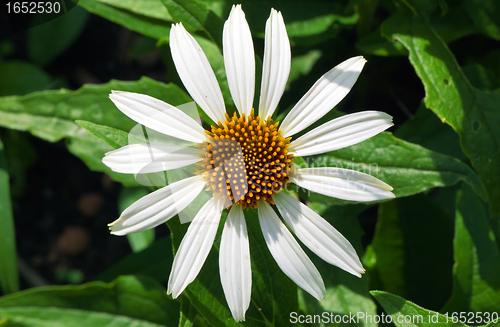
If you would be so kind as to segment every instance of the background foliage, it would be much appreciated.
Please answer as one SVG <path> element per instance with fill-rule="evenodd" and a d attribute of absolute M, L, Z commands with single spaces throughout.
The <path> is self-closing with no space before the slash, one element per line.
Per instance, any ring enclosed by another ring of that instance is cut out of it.
<path fill-rule="evenodd" d="M 283 13 L 292 46 L 292 66 L 289 81 L 277 115 L 281 118 L 323 73 L 349 56 L 364 55 L 369 62 L 349 96 L 321 122 L 346 113 L 372 109 L 387 112 L 394 116 L 395 128 L 354 146 L 309 159 L 308 164 L 319 163 L 365 171 L 393 186 L 397 199 L 381 203 L 357 204 L 299 192 L 301 199 L 323 216 L 351 241 L 368 271 L 361 280 L 310 255 L 325 280 L 327 295 L 320 303 L 299 289 L 281 272 L 267 250 L 256 219 L 248 219 L 253 275 L 252 301 L 244 326 L 287 326 L 292 311 L 307 314 L 385 314 L 394 317 L 421 314 L 425 322 L 396 323 L 400 326 L 433 326 L 428 317 L 437 317 L 442 326 L 486 325 L 486 315 L 500 314 L 500 175 L 497 171 L 500 161 L 500 2 L 492 0 L 419 0 L 241 1 L 254 37 L 258 71 L 263 52 L 264 25 L 272 6 Z M 174 252 L 188 227 L 173 218 L 168 226 L 122 238 L 109 235 L 106 227 L 126 206 L 149 192 L 130 176 L 113 173 L 100 162 L 104 153 L 127 143 L 127 132 L 136 124 L 118 111 L 107 97 L 111 89 L 146 93 L 176 106 L 191 101 L 175 71 L 167 43 L 171 24 L 182 21 L 204 49 L 220 83 L 227 106 L 234 109 L 227 85 L 221 50 L 222 26 L 233 3 L 222 0 L 80 0 L 78 6 L 59 18 L 30 29 L 31 18 L 26 17 L 26 31 L 12 33 L 4 19 L 0 43 L 0 288 L 0 326 L 235 326 L 220 286 L 217 257 L 219 236 L 199 276 L 176 301 L 164 294 Z M 377 326 L 375 322 L 359 321 L 358 326 Z M 458 312 L 456 321 L 445 319 Z"/>

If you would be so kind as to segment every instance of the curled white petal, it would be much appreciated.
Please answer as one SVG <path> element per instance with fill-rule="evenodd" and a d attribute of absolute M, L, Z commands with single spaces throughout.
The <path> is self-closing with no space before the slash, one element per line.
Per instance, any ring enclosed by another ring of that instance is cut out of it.
<path fill-rule="evenodd" d="M 392 187 L 378 179 L 370 175 L 356 171 L 347 169 L 332 167 L 319 167 L 317 168 L 305 168 L 294 170 L 290 176 L 290 180 L 299 186 L 320 194 L 345 200 L 358 201 L 373 201 L 392 198 L 396 197 L 392 192 Z"/>
<path fill-rule="evenodd" d="M 249 244 L 247 229 L 244 214 L 240 205 L 233 205 L 228 215 L 223 231 L 220 245 L 219 262 L 221 280 L 225 296 L 232 314 L 236 321 L 244 321 L 246 312 L 250 304 L 252 279 L 251 270 Z"/>
<path fill-rule="evenodd" d="M 281 12 L 277 12 L 275 9 L 271 9 L 271 13 L 266 23 L 265 36 L 265 42 L 263 62 L 263 68 L 259 107 L 259 114 L 262 119 L 266 119 L 273 114 L 283 94 L 290 71 L 291 65 L 291 54 L 290 45 L 284 21 Z"/>
<path fill-rule="evenodd" d="M 168 285 L 167 294 L 172 294 L 173 298 L 177 298 L 188 285 L 195 279 L 202 267 L 210 251 L 217 231 L 222 211 L 224 208 L 222 201 L 216 198 L 211 198 L 199 211 L 191 223 L 185 235 L 182 240 L 174 259 L 171 273 L 169 278 Z"/>
<path fill-rule="evenodd" d="M 300 287 L 319 300 L 323 298 L 325 291 L 325 287 L 321 276 L 316 268 L 289 231 L 281 221 L 268 203 L 261 200 L 258 203 L 258 213 L 260 225 L 267 245 L 273 257 L 282 271 Z"/>
<path fill-rule="evenodd" d="M 109 96 L 117 108 L 130 118 L 139 123 L 158 132 L 191 142 L 199 143 L 207 139 L 204 129 L 196 121 L 180 110 L 173 106 L 162 101 L 146 95 L 136 93 L 120 91 L 113 91 Z"/>
<path fill-rule="evenodd" d="M 324 219 L 322 217 L 302 203 L 284 192 L 280 192 L 272 198 L 286 223 L 294 234 L 313 252 L 327 262 L 340 268 L 356 276 L 360 277 L 364 270 L 355 250 L 346 238 Z"/>
<path fill-rule="evenodd" d="M 203 179 L 204 175 L 200 175 L 181 180 L 164 187 L 143 197 L 124 210 L 119 219 L 108 225 L 112 234 L 119 235 L 124 235 L 133 232 L 141 231 L 156 227 L 160 224 L 165 222 L 187 207 L 196 197 L 202 190 L 206 184 Z"/>
<path fill-rule="evenodd" d="M 220 88 L 214 73 L 205 54 L 197 42 L 185 29 L 181 23 L 172 25 L 170 36 L 170 44 L 173 60 L 177 71 L 185 87 L 193 99 L 216 124 L 218 121 L 225 122 L 225 106 Z"/>
<path fill-rule="evenodd" d="M 343 116 L 326 123 L 312 130 L 290 143 L 289 151 L 296 156 L 306 156 L 324 153 L 336 150 L 356 144 L 365 140 L 385 130 L 393 125 L 391 116 L 379 111 L 365 111 Z"/>
<path fill-rule="evenodd" d="M 223 54 L 227 78 L 230 91 L 236 107 L 239 113 L 249 115 L 253 106 L 253 101 L 255 90 L 255 63 L 254 50 L 251 32 L 240 5 L 233 6 L 228 19 L 225 23 L 223 31 Z"/>
<path fill-rule="evenodd" d="M 132 174 L 143 173 L 148 173 L 171 170 L 183 167 L 203 160 L 198 154 L 203 154 L 203 151 L 194 147 L 181 146 L 162 143 L 150 142 L 152 143 L 131 144 L 107 153 L 103 159 L 103 163 L 115 172 Z"/>
<path fill-rule="evenodd" d="M 284 137 L 289 137 L 303 130 L 318 120 L 334 107 L 347 95 L 357 79 L 366 61 L 363 57 L 359 56 L 348 59 L 335 67 L 321 77 L 291 110 L 282 123 L 280 128 L 283 132 Z"/>

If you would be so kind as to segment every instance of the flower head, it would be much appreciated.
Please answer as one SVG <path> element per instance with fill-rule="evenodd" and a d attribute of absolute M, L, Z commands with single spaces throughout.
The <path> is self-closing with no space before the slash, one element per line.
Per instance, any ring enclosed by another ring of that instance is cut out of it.
<path fill-rule="evenodd" d="M 114 91 L 109 97 L 121 111 L 139 123 L 158 132 L 183 140 L 183 146 L 151 142 L 147 144 L 132 144 L 106 154 L 103 162 L 116 172 L 131 173 L 170 170 L 194 164 L 197 168 L 196 174 L 155 191 L 132 204 L 110 227 L 112 234 L 122 235 L 151 228 L 165 222 L 187 207 L 204 190 L 211 190 L 212 196 L 197 213 L 177 251 L 168 284 L 168 292 L 175 298 L 196 278 L 212 246 L 223 210 L 228 208 L 229 212 L 222 234 L 219 262 L 222 286 L 231 312 L 236 321 L 243 321 L 250 302 L 251 280 L 250 254 L 244 209 L 256 208 L 266 244 L 280 268 L 299 286 L 321 301 L 326 288 L 319 273 L 293 236 L 291 231 L 313 252 L 324 260 L 360 277 L 364 270 L 352 245 L 324 219 L 297 199 L 282 191 L 291 183 L 315 192 L 345 200 L 371 201 L 395 197 L 390 186 L 367 174 L 340 168 L 294 168 L 292 157 L 320 154 L 355 144 L 374 136 L 392 125 L 392 118 L 385 113 L 370 111 L 346 115 L 328 122 L 294 139 L 294 135 L 306 129 L 339 103 L 352 87 L 366 62 L 361 56 L 348 59 L 322 76 L 292 109 L 280 124 L 272 119 L 284 89 L 290 70 L 290 46 L 281 14 L 273 9 L 266 24 L 262 79 L 258 111 L 252 108 L 255 85 L 255 63 L 252 37 L 240 4 L 233 7 L 223 30 L 223 54 L 229 88 L 237 110 L 232 116 L 227 114 L 219 85 L 207 59 L 197 42 L 180 23 L 171 27 L 170 43 L 173 60 L 182 82 L 193 99 L 215 123 L 208 131 L 179 109 L 146 95 Z M 150 155 L 163 158 L 151 164 Z M 277 207 L 281 219 L 273 209 L 273 205 Z"/>

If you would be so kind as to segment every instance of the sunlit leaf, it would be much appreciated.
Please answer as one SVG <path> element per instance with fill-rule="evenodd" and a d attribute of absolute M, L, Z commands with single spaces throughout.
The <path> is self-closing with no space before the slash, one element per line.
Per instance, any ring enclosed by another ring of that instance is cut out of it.
<path fill-rule="evenodd" d="M 107 143 L 115 149 L 117 149 L 128 144 L 129 139 L 130 135 L 124 131 L 114 128 L 107 126 L 92 123 L 87 121 L 77 120 L 76 123 L 90 132 Z"/>
<path fill-rule="evenodd" d="M 461 144 L 464 152 L 469 158 L 485 186 L 489 199 L 491 212 L 495 215 L 500 214 L 500 190 L 497 186 L 500 182 L 500 174 L 496 171 L 500 165 L 500 129 L 496 128 L 500 123 L 500 117 L 497 110 L 500 105 L 500 92 L 486 92 L 473 87 L 465 77 L 454 56 L 432 27 L 419 15 L 413 13 L 408 9 L 403 7 L 398 13 L 385 21 L 382 27 L 382 32 L 391 39 L 402 43 L 410 52 L 409 58 L 424 86 L 426 94 L 425 103 L 442 121 L 448 123 L 460 136 Z"/>
<path fill-rule="evenodd" d="M 398 296 L 388 293 L 380 291 L 372 291 L 370 292 L 381 305 L 386 313 L 390 315 L 391 319 L 390 322 L 392 322 L 398 327 L 424 327 L 443 326 L 464 327 L 468 326 L 458 321 L 454 322 L 450 314 L 446 316 L 437 312 L 431 311 L 423 308 Z"/>

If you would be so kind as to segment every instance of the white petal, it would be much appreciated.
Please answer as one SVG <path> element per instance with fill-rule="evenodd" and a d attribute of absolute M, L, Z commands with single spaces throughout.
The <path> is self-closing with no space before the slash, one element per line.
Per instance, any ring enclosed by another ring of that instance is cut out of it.
<path fill-rule="evenodd" d="M 281 13 L 271 8 L 271 14 L 266 23 L 265 36 L 265 42 L 262 79 L 259 106 L 259 114 L 261 118 L 266 119 L 273 114 L 277 106 L 284 91 L 289 74 L 291 65 L 291 54 L 290 45 L 285 26 Z"/>
<path fill-rule="evenodd" d="M 172 25 L 170 36 L 170 44 L 173 60 L 177 71 L 185 87 L 193 99 L 216 124 L 218 121 L 225 122 L 225 107 L 221 91 L 214 73 L 204 52 L 196 41 L 185 29 L 181 23 Z"/>
<path fill-rule="evenodd" d="M 172 294 L 173 298 L 177 298 L 187 286 L 190 283 L 195 279 L 207 257 L 212 246 L 218 227 L 223 207 L 222 202 L 215 198 L 211 198 L 199 211 L 191 223 L 185 235 L 182 240 L 174 259 L 171 273 L 169 278 L 167 294 Z"/>
<path fill-rule="evenodd" d="M 226 299 L 233 316 L 236 321 L 244 321 L 246 312 L 250 304 L 252 279 L 251 272 L 250 256 L 248 236 L 244 213 L 240 205 L 233 205 L 228 215 L 223 231 L 220 246 L 219 260 L 220 274 L 222 285 Z"/>
<path fill-rule="evenodd" d="M 360 277 L 364 270 L 355 250 L 346 238 L 324 219 L 311 209 L 299 201 L 284 192 L 276 194 L 273 198 L 284 220 L 294 234 L 313 252 L 327 262 L 340 268 L 356 276 Z"/>
<path fill-rule="evenodd" d="M 122 214 L 119 219 L 108 225 L 112 234 L 119 235 L 124 235 L 133 232 L 143 231 L 157 226 L 165 222 L 187 207 L 196 197 L 202 190 L 206 184 L 203 179 L 204 175 L 200 175 L 181 180 L 164 187 L 143 197 L 128 207 Z"/>
<path fill-rule="evenodd" d="M 171 170 L 183 167 L 197 162 L 203 160 L 198 154 L 203 154 L 203 151 L 194 147 L 181 146 L 162 143 L 150 142 L 152 143 L 132 144 L 128 145 L 116 150 L 107 153 L 102 160 L 104 164 L 116 172 L 133 174 L 142 173 L 148 173 Z"/>
<path fill-rule="evenodd" d="M 199 143 L 207 139 L 204 129 L 194 120 L 182 111 L 173 106 L 162 101 L 146 95 L 121 91 L 112 91 L 109 97 L 117 107 L 121 111 L 130 118 L 139 123 L 158 132 L 192 142 Z"/>
<path fill-rule="evenodd" d="M 298 169 L 292 172 L 290 176 L 290 180 L 299 186 L 317 193 L 345 200 L 358 201 L 371 201 L 394 198 L 394 194 L 390 192 L 393 189 L 389 185 L 370 175 L 352 170 L 333 167 L 319 167 L 317 168 L 308 168 Z"/>
<path fill-rule="evenodd" d="M 329 152 L 353 145 L 363 141 L 385 130 L 393 125 L 391 116 L 379 111 L 365 111 L 343 116 L 328 122 L 310 131 L 304 135 L 290 143 L 289 151 L 296 156 L 306 156 Z"/>
<path fill-rule="evenodd" d="M 281 270 L 300 287 L 319 300 L 321 300 L 325 292 L 325 287 L 321 276 L 316 268 L 286 227 L 281 221 L 268 203 L 261 200 L 258 203 L 258 212 L 260 225 L 267 245 L 271 253 Z"/>
<path fill-rule="evenodd" d="M 250 30 L 243 11 L 240 5 L 233 6 L 228 19 L 225 23 L 223 31 L 223 53 L 226 72 L 229 87 L 232 97 L 240 115 L 243 113 L 249 115 L 253 106 L 253 101 L 255 89 L 255 62 L 253 42 Z"/>
<path fill-rule="evenodd" d="M 360 56 L 349 59 L 338 65 L 322 76 L 291 110 L 282 123 L 280 128 L 283 132 L 284 137 L 289 137 L 303 130 L 321 118 L 340 102 L 348 93 L 356 81 L 366 61 L 363 57 Z"/>

